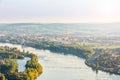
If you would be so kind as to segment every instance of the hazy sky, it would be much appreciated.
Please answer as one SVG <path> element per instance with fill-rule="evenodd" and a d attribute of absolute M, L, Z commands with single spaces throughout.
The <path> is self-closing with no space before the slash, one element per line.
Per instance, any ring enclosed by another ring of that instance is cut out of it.
<path fill-rule="evenodd" d="M 32 22 L 120 22 L 120 0 L 0 0 L 0 22 L 25 22 L 23 21 Z"/>

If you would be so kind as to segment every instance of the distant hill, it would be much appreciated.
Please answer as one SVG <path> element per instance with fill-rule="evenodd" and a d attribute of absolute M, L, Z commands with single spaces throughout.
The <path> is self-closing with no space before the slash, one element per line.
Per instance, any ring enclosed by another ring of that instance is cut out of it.
<path fill-rule="evenodd" d="M 120 31 L 120 25 L 119 23 L 103 24 L 70 24 L 58 23 L 42 24 L 38 23 L 40 24 L 36 23 L 14 23 L 12 24 L 0 24 L 0 32 L 3 31 L 7 31 L 9 33 L 24 33 L 28 34 L 26 33 L 30 34 L 28 33 L 35 34 L 66 34 L 64 33 L 68 34 L 85 36 L 86 35 L 103 35 L 116 34 L 120 34 L 119 29 Z"/>

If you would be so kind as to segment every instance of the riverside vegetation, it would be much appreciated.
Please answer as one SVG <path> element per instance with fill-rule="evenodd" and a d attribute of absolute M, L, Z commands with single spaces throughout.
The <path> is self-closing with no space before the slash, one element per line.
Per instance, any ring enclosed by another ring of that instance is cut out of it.
<path fill-rule="evenodd" d="M 21 51 L 16 48 L 12 48 L 5 46 L 0 46 L 0 80 L 7 80 L 5 79 L 10 80 L 35 80 L 35 78 L 37 78 L 42 72 L 42 67 L 40 63 L 38 63 L 38 59 L 36 55 L 32 53 L 27 52 L 23 51 L 25 50 Z M 25 57 L 29 57 L 32 59 L 27 61 L 25 67 L 27 68 L 22 72 L 18 72 L 18 65 L 16 60 L 19 59 L 24 59 Z"/>
<path fill-rule="evenodd" d="M 82 45 L 82 46 L 75 44 L 65 44 L 54 42 L 45 41 L 43 42 L 36 42 L 26 43 L 27 46 L 29 46 L 39 49 L 47 49 L 53 52 L 57 52 L 62 53 L 65 55 L 68 55 L 69 54 L 84 58 L 86 60 L 85 63 L 87 65 L 91 67 L 95 70 L 97 71 L 100 70 L 107 72 L 113 73 L 116 74 L 120 74 L 120 49 L 118 48 L 113 49 L 107 48 L 106 49 L 100 48 L 96 48 L 96 49 L 89 46 Z"/>
<path fill-rule="evenodd" d="M 84 58 L 88 58 L 92 56 L 94 54 L 94 50 L 90 47 L 86 46 L 82 46 L 73 44 L 66 44 L 55 42 L 45 41 L 39 42 L 38 41 L 34 42 L 24 43 L 28 46 L 33 47 L 38 49 L 42 49 L 46 50 L 47 49 L 53 52 L 62 53 L 65 55 L 69 55 L 69 54 Z"/>
<path fill-rule="evenodd" d="M 115 49 L 102 49 L 96 50 L 96 51 L 95 55 L 97 56 L 92 56 L 91 58 L 87 59 L 85 63 L 89 66 L 90 66 L 94 69 L 97 70 L 101 70 L 112 73 L 120 75 L 120 52 L 119 54 L 120 50 L 119 48 Z"/>

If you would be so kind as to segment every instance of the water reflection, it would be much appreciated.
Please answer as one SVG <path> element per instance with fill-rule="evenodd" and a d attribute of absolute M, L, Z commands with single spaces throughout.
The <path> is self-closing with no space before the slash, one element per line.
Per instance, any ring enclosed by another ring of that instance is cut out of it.
<path fill-rule="evenodd" d="M 26 58 L 24 59 L 19 59 L 17 60 L 18 66 L 18 72 L 21 72 L 25 70 L 25 65 L 28 60 L 30 60 L 30 58 Z"/>

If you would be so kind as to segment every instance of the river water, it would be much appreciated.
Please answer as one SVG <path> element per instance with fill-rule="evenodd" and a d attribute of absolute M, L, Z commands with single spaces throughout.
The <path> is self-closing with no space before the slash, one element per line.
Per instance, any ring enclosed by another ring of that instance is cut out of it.
<path fill-rule="evenodd" d="M 43 73 L 36 79 L 39 80 L 120 80 L 120 76 L 118 75 L 116 75 L 112 74 L 112 75 L 108 73 L 100 71 L 97 73 L 90 68 L 91 67 L 86 66 L 84 62 L 85 60 L 82 59 L 75 56 L 69 55 L 62 55 L 64 54 L 50 52 L 49 50 L 39 50 L 34 48 L 28 47 L 24 48 L 25 52 L 26 51 L 32 52 L 36 54 L 37 54 L 39 61 L 42 64 L 43 68 Z M 18 66 L 19 71 L 23 71 L 25 68 L 24 66 L 27 60 L 29 60 L 29 58 L 25 58 L 24 60 L 18 60 L 19 68 Z M 5 46 L 15 47 L 20 48 L 18 49 L 22 50 L 21 45 L 6 44 L 0 43 L 0 47 L 2 44 L 3 46 L 7 45 Z"/>

